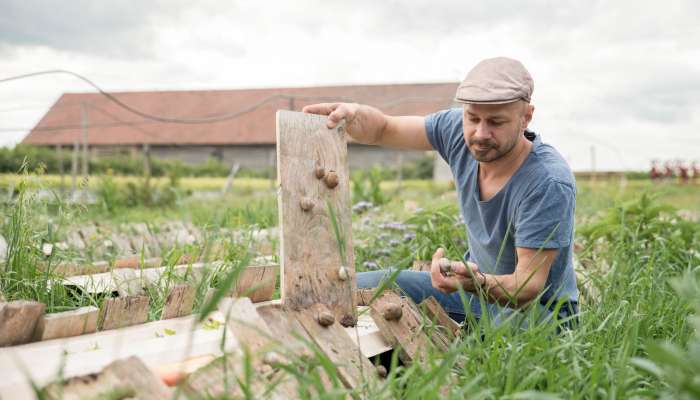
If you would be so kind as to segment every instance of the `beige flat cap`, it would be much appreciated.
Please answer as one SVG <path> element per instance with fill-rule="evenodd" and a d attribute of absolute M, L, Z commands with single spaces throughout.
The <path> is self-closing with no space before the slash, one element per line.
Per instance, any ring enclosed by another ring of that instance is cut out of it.
<path fill-rule="evenodd" d="M 503 104 L 521 100 L 530 101 L 534 88 L 534 83 L 530 74 L 525 68 L 522 63 L 516 60 L 504 57 L 498 57 L 481 61 L 469 72 L 458 88 L 455 97 L 456 102 L 471 104 Z"/>

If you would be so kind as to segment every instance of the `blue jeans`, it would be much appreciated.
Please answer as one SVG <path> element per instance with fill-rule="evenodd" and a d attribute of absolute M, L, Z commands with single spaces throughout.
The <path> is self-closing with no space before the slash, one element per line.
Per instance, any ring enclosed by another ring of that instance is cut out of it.
<path fill-rule="evenodd" d="M 482 307 L 479 297 L 469 293 L 464 293 L 464 303 L 459 292 L 448 294 L 443 293 L 433 288 L 429 272 L 421 271 L 403 270 L 397 276 L 395 282 L 401 290 L 417 304 L 432 295 L 439 302 L 451 318 L 460 324 L 465 320 L 468 312 L 478 321 L 482 316 Z M 357 273 L 357 282 L 358 288 L 376 288 L 382 280 L 388 279 L 393 271 L 389 270 L 378 270 L 380 271 L 362 272 Z M 515 313 L 519 314 L 520 310 L 504 307 L 491 303 L 486 303 L 483 307 L 495 324 L 499 324 Z M 559 319 L 578 313 L 576 303 L 566 303 L 568 307 L 562 307 L 558 314 Z M 539 315 L 538 319 L 551 318 L 552 311 L 544 305 L 538 303 L 537 310 Z M 524 317 L 520 324 L 526 327 L 527 321 Z"/>

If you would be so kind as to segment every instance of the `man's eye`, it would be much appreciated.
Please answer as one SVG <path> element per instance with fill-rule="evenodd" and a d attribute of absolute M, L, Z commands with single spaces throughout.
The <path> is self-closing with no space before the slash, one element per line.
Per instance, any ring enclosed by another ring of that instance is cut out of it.
<path fill-rule="evenodd" d="M 472 123 L 476 123 L 475 124 L 479 122 L 479 120 L 477 119 L 471 118 L 468 120 Z"/>

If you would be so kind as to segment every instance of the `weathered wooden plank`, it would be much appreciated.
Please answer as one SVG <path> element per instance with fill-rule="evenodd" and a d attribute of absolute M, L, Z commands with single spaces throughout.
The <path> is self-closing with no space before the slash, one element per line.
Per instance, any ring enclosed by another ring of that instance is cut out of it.
<path fill-rule="evenodd" d="M 283 348 L 283 353 L 290 355 L 304 364 L 307 369 L 311 367 L 308 359 L 314 356 L 313 349 L 309 346 L 313 346 L 313 339 L 308 335 L 306 331 L 294 315 L 282 309 L 281 304 L 268 304 L 263 306 L 257 307 L 258 313 L 265 321 L 274 337 L 275 342 L 278 346 Z M 323 385 L 326 391 L 330 390 L 333 386 L 326 372 L 318 365 L 315 372 L 319 374 Z M 313 398 L 320 397 L 323 393 L 316 392 L 313 387 L 308 387 L 306 397 Z"/>
<path fill-rule="evenodd" d="M 61 338 L 71 337 L 89 333 L 94 333 L 97 328 L 97 322 L 99 314 L 99 308 L 92 306 L 86 306 L 74 310 L 63 312 L 47 314 L 40 318 L 35 330 L 34 336 L 34 340 L 39 341 Z"/>
<path fill-rule="evenodd" d="M 196 288 L 193 286 L 185 284 L 173 286 L 168 295 L 161 315 L 161 319 L 168 319 L 180 317 L 191 314 L 192 312 L 194 302 L 196 293 Z"/>
<path fill-rule="evenodd" d="M 0 303 L 0 346 L 11 346 L 30 342 L 33 338 L 34 331 L 39 320 L 43 314 L 45 309 L 45 305 L 41 303 L 32 301 L 19 300 L 6 303 Z"/>
<path fill-rule="evenodd" d="M 29 384 L 28 377 L 42 387 L 57 377 L 57 371 L 62 370 L 65 377 L 78 376 L 98 372 L 118 357 L 138 356 L 152 369 L 181 362 L 190 358 L 209 355 L 216 357 L 221 355 L 223 351 L 229 352 L 238 348 L 235 340 L 227 340 L 223 349 L 221 339 L 225 331 L 227 339 L 233 337 L 219 312 L 215 311 L 209 318 L 214 322 L 207 322 L 202 325 L 198 324 L 193 331 L 195 315 L 167 320 L 161 320 L 119 329 L 104 331 L 68 338 L 38 342 L 7 348 L 0 348 L 0 398 L 18 400 L 36 398 Z"/>
<path fill-rule="evenodd" d="M 421 322 L 409 303 L 392 290 L 385 290 L 370 306 L 370 313 L 376 324 L 387 341 L 394 349 L 400 349 L 399 356 L 403 362 L 408 364 L 414 361 L 420 361 L 430 345 L 429 337 L 420 329 Z"/>
<path fill-rule="evenodd" d="M 235 335 L 240 344 L 248 348 L 251 353 L 256 353 L 264 350 L 265 347 L 269 345 L 272 336 L 269 328 L 263 319 L 258 313 L 255 307 L 249 298 L 223 298 L 219 304 L 218 309 L 227 319 L 229 327 Z"/>
<path fill-rule="evenodd" d="M 375 292 L 375 289 L 357 289 L 354 291 L 355 301 L 358 306 L 368 306 Z"/>
<path fill-rule="evenodd" d="M 274 293 L 279 272 L 280 267 L 274 264 L 269 266 L 249 266 L 242 271 L 231 295 L 235 297 L 248 297 L 254 303 L 271 300 Z"/>
<path fill-rule="evenodd" d="M 150 300 L 148 296 L 128 296 L 124 297 L 116 297 L 105 300 L 103 307 L 100 314 L 100 330 L 116 329 L 143 323 L 147 320 L 148 316 L 149 302 Z"/>
<path fill-rule="evenodd" d="M 320 314 L 328 310 L 325 305 L 317 304 L 307 309 L 295 312 L 295 316 L 315 343 L 334 364 L 337 368 L 339 377 L 345 386 L 353 389 L 362 390 L 362 385 L 374 385 L 377 379 L 376 371 L 374 367 L 350 338 L 339 323 L 335 322 L 327 326 L 322 326 L 319 322 Z"/>
<path fill-rule="evenodd" d="M 112 362 L 99 373 L 70 378 L 64 383 L 52 383 L 46 387 L 47 399 L 58 400 L 105 399 L 121 399 L 125 398 L 142 400 L 161 399 L 169 398 L 173 394 L 152 371 L 148 369 L 138 357 L 134 356 Z"/>
<path fill-rule="evenodd" d="M 353 293 L 356 286 L 351 228 L 351 209 L 349 191 L 349 173 L 347 159 L 347 146 L 342 128 L 328 130 L 325 125 L 325 117 L 289 111 L 277 111 L 277 165 L 279 182 L 278 201 L 280 225 L 281 281 L 281 295 L 285 306 L 294 309 L 305 309 L 316 303 L 325 304 L 344 326 L 354 325 L 357 319 Z M 339 272 L 341 267 L 345 267 L 347 277 L 344 281 Z M 322 169 L 325 175 L 323 179 L 317 178 L 316 173 Z M 335 225 L 339 228 L 339 235 L 336 235 Z M 335 185 L 325 183 L 334 180 Z M 332 221 L 334 214 L 336 225 Z"/>
<path fill-rule="evenodd" d="M 451 318 L 440 304 L 434 297 L 430 296 L 422 301 L 419 306 L 420 308 L 430 320 L 445 329 L 445 332 L 448 333 L 449 337 L 453 338 L 458 335 L 461 329 L 459 324 Z"/>
<path fill-rule="evenodd" d="M 296 391 L 289 381 L 275 370 L 272 366 L 265 363 L 266 353 L 271 347 L 273 336 L 266 323 L 258 313 L 252 302 L 247 298 L 224 298 L 219 305 L 219 310 L 224 317 L 237 342 L 241 345 L 241 349 L 216 360 L 209 365 L 190 375 L 183 386 L 186 393 L 200 395 L 218 397 L 224 395 L 237 398 L 249 390 L 253 393 L 254 398 L 263 398 L 284 399 L 296 397 Z M 249 354 L 254 376 L 248 382 L 248 388 L 244 389 L 238 382 L 246 382 L 244 369 L 245 353 Z"/>

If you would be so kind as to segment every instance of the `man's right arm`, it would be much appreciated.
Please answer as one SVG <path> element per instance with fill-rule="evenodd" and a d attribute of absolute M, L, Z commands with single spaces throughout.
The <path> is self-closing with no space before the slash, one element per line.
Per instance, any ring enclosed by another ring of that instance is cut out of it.
<path fill-rule="evenodd" d="M 428 139 L 425 126 L 425 118 L 418 116 L 389 116 L 374 107 L 352 103 L 321 103 L 307 106 L 303 108 L 303 112 L 323 115 L 328 115 L 327 128 L 335 128 L 341 121 L 346 120 L 346 131 L 350 137 L 359 143 L 403 149 L 424 150 L 429 150 L 433 149 Z"/>

